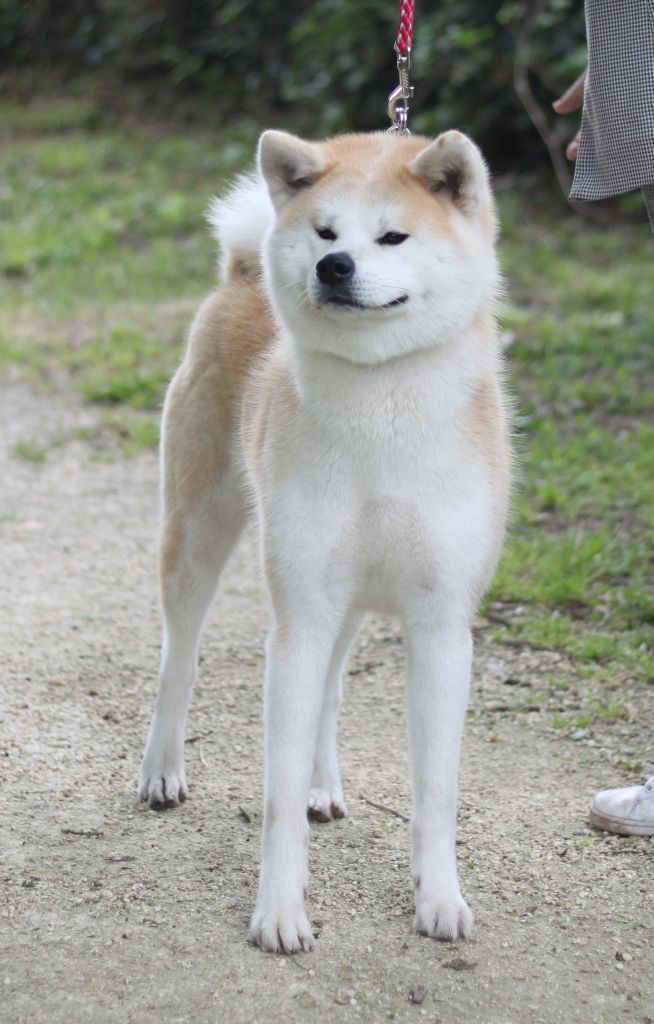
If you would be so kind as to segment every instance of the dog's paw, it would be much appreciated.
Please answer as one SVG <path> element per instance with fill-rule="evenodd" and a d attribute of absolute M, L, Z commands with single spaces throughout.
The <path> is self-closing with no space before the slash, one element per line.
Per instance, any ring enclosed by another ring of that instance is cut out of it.
<path fill-rule="evenodd" d="M 464 898 L 459 893 L 441 893 L 430 896 L 416 891 L 416 911 L 414 919 L 414 929 L 417 933 L 446 941 L 453 941 L 469 938 L 473 929 L 474 917 Z"/>
<path fill-rule="evenodd" d="M 327 790 L 313 787 L 310 791 L 307 812 L 308 817 L 310 820 L 322 823 L 342 818 L 347 815 L 347 808 L 342 796 L 332 796 Z"/>
<path fill-rule="evenodd" d="M 301 902 L 287 905 L 278 905 L 273 901 L 264 900 L 260 898 L 257 902 L 250 926 L 249 936 L 251 941 L 266 951 L 287 954 L 312 951 L 314 944 L 314 938 L 312 930 Z"/>
<path fill-rule="evenodd" d="M 138 785 L 138 795 L 141 800 L 147 803 L 150 808 L 156 810 L 168 809 L 179 805 L 187 799 L 187 787 L 183 762 L 176 762 L 172 759 L 156 758 L 146 753 L 141 766 Z"/>

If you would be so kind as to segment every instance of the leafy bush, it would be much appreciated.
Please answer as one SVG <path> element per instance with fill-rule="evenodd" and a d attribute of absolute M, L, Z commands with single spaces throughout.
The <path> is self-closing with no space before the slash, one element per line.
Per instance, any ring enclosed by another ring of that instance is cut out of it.
<path fill-rule="evenodd" d="M 398 0 L 290 0 L 282 5 L 274 0 L 186 0 L 70 0 L 66 3 L 0 0 L 0 54 L 4 67 L 48 67 L 71 77 L 92 69 L 102 69 L 123 82 L 159 82 L 168 95 L 196 89 L 216 98 L 218 116 L 253 116 L 268 123 L 289 121 L 316 135 L 354 127 L 366 130 L 385 127 L 385 99 L 396 80 L 392 45 L 398 13 Z M 582 6 L 578 0 L 513 0 L 444 0 L 436 5 L 417 4 L 414 74 L 417 87 L 413 128 L 431 133 L 445 127 L 459 126 L 472 132 L 499 166 L 509 166 L 517 159 L 543 159 L 544 151 L 512 88 L 515 37 L 529 18 L 533 25 L 528 44 L 532 86 L 542 102 L 548 102 L 579 72 L 584 63 L 585 43 Z"/>

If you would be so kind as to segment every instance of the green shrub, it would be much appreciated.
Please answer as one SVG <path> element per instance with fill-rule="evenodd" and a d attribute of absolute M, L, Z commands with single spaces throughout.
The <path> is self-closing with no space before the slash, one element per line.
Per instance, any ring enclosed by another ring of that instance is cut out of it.
<path fill-rule="evenodd" d="M 252 116 L 262 123 L 291 123 L 315 135 L 353 128 L 367 130 L 385 127 L 385 100 L 396 79 L 392 46 L 398 13 L 397 0 L 293 0 L 282 5 L 275 0 L 229 0 L 218 4 L 203 0 L 70 0 L 66 3 L 0 0 L 0 58 L 5 68 L 37 68 L 45 66 L 73 77 L 90 69 L 104 69 L 122 82 L 159 82 L 168 98 L 195 89 L 215 98 L 218 118 Z M 431 133 L 446 127 L 460 126 L 477 137 L 499 170 L 545 159 L 545 150 L 515 95 L 512 84 L 515 37 L 535 7 L 527 0 L 443 0 L 438 5 L 417 4 L 414 72 L 417 90 L 413 128 Z M 532 88 L 546 104 L 578 73 L 584 63 L 585 43 L 582 6 L 578 0 L 544 0 L 529 37 Z"/>

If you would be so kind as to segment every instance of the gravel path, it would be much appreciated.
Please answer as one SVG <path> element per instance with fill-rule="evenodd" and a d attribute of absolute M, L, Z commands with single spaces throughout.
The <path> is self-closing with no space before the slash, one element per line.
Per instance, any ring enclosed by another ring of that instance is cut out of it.
<path fill-rule="evenodd" d="M 261 807 L 261 647 L 268 620 L 249 536 L 227 569 L 207 628 L 201 676 L 192 707 L 186 753 L 192 798 L 181 809 L 160 815 L 146 810 L 135 800 L 135 779 L 156 684 L 159 636 L 156 587 L 157 466 L 152 454 L 129 460 L 94 461 L 85 443 L 72 440 L 52 450 L 42 465 L 16 458 L 16 441 L 66 438 L 90 412 L 56 396 L 34 396 L 23 384 L 5 383 L 0 390 L 3 488 L 0 497 L 1 654 L 0 697 L 0 1019 L 3 1024 L 125 1024 L 426 1021 L 453 1024 L 645 1022 L 654 1016 L 654 841 L 593 833 L 584 823 L 590 799 L 599 785 L 622 784 L 626 775 L 617 768 L 624 751 L 644 752 L 654 716 L 654 687 L 642 685 L 631 692 L 628 720 L 607 721 L 574 743 L 567 732 L 552 728 L 550 710 L 528 700 L 544 678 L 567 678 L 575 673 L 559 655 L 494 646 L 480 633 L 462 769 L 459 854 L 463 887 L 478 920 L 474 940 L 451 947 L 412 935 L 407 825 L 401 818 L 367 804 L 362 795 L 405 814 L 409 807 L 402 693 L 403 649 L 400 634 L 388 623 L 370 620 L 351 661 L 341 732 L 342 766 L 350 816 L 341 822 L 312 826 L 309 913 L 319 937 L 314 955 L 293 958 L 264 955 L 246 942 L 246 925 L 255 894 Z"/>

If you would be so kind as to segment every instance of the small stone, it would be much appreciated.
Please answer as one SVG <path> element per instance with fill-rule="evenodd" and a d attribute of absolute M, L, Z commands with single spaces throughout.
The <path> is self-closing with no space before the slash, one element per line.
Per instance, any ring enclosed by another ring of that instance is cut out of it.
<path fill-rule="evenodd" d="M 444 967 L 457 971 L 473 970 L 477 966 L 477 962 L 469 961 L 462 958 L 456 958 L 451 961 L 444 963 Z"/>
<path fill-rule="evenodd" d="M 570 739 L 575 742 L 585 738 L 589 735 L 589 729 L 577 729 L 570 735 Z"/>
<path fill-rule="evenodd" d="M 418 985 L 409 991 L 409 1001 L 414 1004 L 420 1005 L 424 1001 L 426 994 L 426 987 L 423 985 Z"/>

